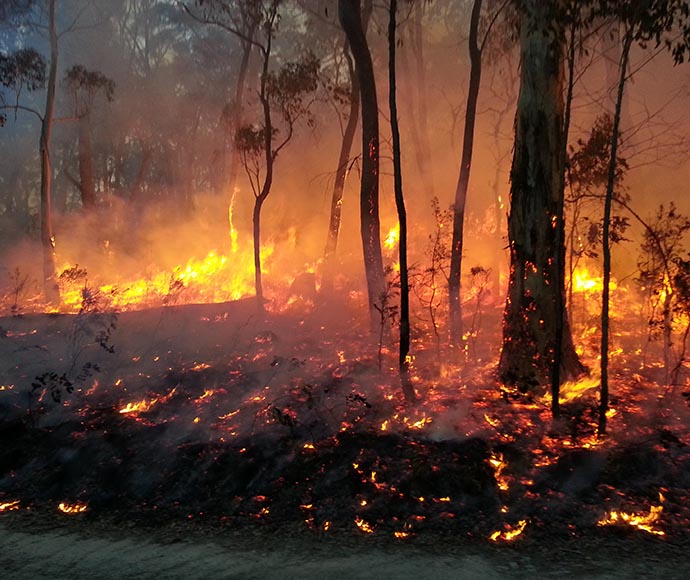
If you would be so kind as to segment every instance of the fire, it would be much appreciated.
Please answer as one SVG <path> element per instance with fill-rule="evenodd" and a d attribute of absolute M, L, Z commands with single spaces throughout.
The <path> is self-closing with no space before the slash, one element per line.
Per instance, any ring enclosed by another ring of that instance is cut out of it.
<path fill-rule="evenodd" d="M 58 506 L 58 510 L 66 514 L 70 514 L 71 515 L 84 512 L 88 509 L 88 505 L 83 503 L 78 502 L 74 503 L 69 503 L 61 502 Z"/>
<path fill-rule="evenodd" d="M 613 510 L 606 516 L 597 522 L 597 526 L 616 525 L 627 525 L 654 535 L 664 536 L 665 532 L 654 527 L 663 511 L 663 506 L 664 496 L 660 493 L 659 495 L 660 505 L 653 505 L 648 513 L 644 514 L 637 514 Z"/>
<path fill-rule="evenodd" d="M 0 512 L 2 512 L 18 510 L 20 506 L 20 501 L 18 500 L 13 500 L 15 501 L 4 502 L 0 503 Z"/>
<path fill-rule="evenodd" d="M 119 410 L 119 413 L 123 414 L 138 413 L 145 412 L 149 410 L 158 402 L 157 398 L 149 400 L 143 399 L 137 402 L 129 403 Z"/>
<path fill-rule="evenodd" d="M 592 376 L 584 378 L 578 381 L 570 381 L 563 383 L 560 389 L 559 399 L 561 404 L 568 403 L 580 398 L 590 393 L 595 393 L 599 386 L 601 381 L 600 376 L 593 374 Z"/>
<path fill-rule="evenodd" d="M 397 245 L 399 240 L 400 234 L 400 228 L 399 224 L 397 224 L 390 229 L 383 243 L 385 248 L 389 250 L 393 250 Z"/>
<path fill-rule="evenodd" d="M 511 541 L 518 536 L 522 534 L 527 524 L 527 520 L 520 520 L 514 528 L 509 527 L 509 529 L 505 530 L 498 530 L 492 533 L 489 537 L 489 539 L 495 542 L 499 540 L 507 541 Z"/>
<path fill-rule="evenodd" d="M 239 189 L 235 188 L 231 196 L 231 197 L 228 209 L 228 217 L 229 233 L 231 241 L 231 247 L 233 254 L 237 253 L 238 249 L 238 233 L 234 226 L 233 219 L 233 215 L 235 199 Z"/>
<path fill-rule="evenodd" d="M 599 276 L 595 276 L 591 274 L 586 266 L 581 264 L 574 270 L 572 277 L 572 287 L 574 292 L 582 293 L 589 292 L 600 292 L 603 288 L 603 278 Z M 615 290 L 617 287 L 617 283 L 612 279 L 609 286 L 611 290 Z"/>
<path fill-rule="evenodd" d="M 500 490 L 505 491 L 509 490 L 509 484 L 508 480 L 502 473 L 507 466 L 505 462 L 501 453 L 492 453 L 491 457 L 489 458 L 489 462 L 494 470 L 494 475 L 497 483 Z"/>
<path fill-rule="evenodd" d="M 373 534 L 375 530 L 374 529 L 369 523 L 362 519 L 358 517 L 355 519 L 355 523 L 359 529 L 363 532 L 367 534 Z"/>

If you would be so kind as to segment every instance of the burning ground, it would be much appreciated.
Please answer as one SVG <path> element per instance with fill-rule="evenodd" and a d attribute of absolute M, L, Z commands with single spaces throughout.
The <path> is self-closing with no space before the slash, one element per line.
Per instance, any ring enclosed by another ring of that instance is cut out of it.
<path fill-rule="evenodd" d="M 0 320 L 3 378 L 1 390 L 0 519 L 26 510 L 56 512 L 62 517 L 91 521 L 106 517 L 141 525 L 178 521 L 228 529 L 291 527 L 318 536 L 347 533 L 407 542 L 438 534 L 490 543 L 634 535 L 665 543 L 685 542 L 689 528 L 690 448 L 688 393 L 681 387 L 658 387 L 654 364 L 641 371 L 641 352 L 623 348 L 614 359 L 616 375 L 608 439 L 596 439 L 596 378 L 563 386 L 563 419 L 552 422 L 548 400 L 517 398 L 495 383 L 491 350 L 478 348 L 473 364 L 436 366 L 434 352 L 420 349 L 413 371 L 419 402 L 405 403 L 395 373 L 394 354 L 383 348 L 380 371 L 377 349 L 345 307 L 335 317 L 333 304 L 300 300 L 287 310 L 258 317 L 253 299 L 217 304 L 168 306 L 118 314 L 95 310 L 74 314 L 30 314 Z M 499 311 L 489 309 L 485 332 L 498 328 Z"/>

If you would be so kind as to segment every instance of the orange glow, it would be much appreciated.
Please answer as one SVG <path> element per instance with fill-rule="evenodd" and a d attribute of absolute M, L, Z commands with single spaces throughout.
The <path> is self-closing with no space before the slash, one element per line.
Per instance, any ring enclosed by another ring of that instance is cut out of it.
<path fill-rule="evenodd" d="M 616 525 L 626 525 L 654 535 L 664 536 L 665 532 L 654 527 L 663 511 L 663 505 L 651 506 L 650 511 L 645 514 L 638 514 L 619 511 L 615 510 L 610 512 L 603 518 L 597 522 L 597 526 Z M 664 497 L 660 492 L 659 497 L 660 502 L 663 503 Z"/>
<path fill-rule="evenodd" d="M 400 233 L 400 228 L 399 224 L 397 224 L 390 229 L 383 243 L 384 247 L 389 250 L 393 250 L 397 245 L 399 241 Z"/>
<path fill-rule="evenodd" d="M 71 515 L 84 512 L 88 509 L 88 505 L 83 503 L 78 502 L 74 503 L 69 503 L 61 502 L 58 506 L 58 510 L 66 514 Z"/>
<path fill-rule="evenodd" d="M 363 532 L 367 534 L 373 534 L 375 530 L 374 529 L 369 523 L 358 517 L 355 519 L 355 523 L 359 529 Z"/>
<path fill-rule="evenodd" d="M 494 470 L 494 475 L 498 486 L 500 490 L 505 491 L 509 490 L 509 484 L 508 480 L 502 473 L 507 466 L 505 462 L 501 453 L 492 453 L 491 457 L 489 458 L 489 462 Z"/>
<path fill-rule="evenodd" d="M 119 413 L 123 414 L 138 413 L 145 412 L 151 409 L 158 401 L 158 398 L 149 400 L 143 399 L 137 402 L 133 402 L 127 403 L 124 407 L 119 410 Z"/>
<path fill-rule="evenodd" d="M 490 540 L 495 541 L 495 542 L 500 540 L 505 541 L 512 541 L 517 537 L 522 534 L 527 524 L 527 520 L 520 520 L 514 528 L 510 528 L 506 530 L 499 530 L 494 532 L 489 536 Z"/>
<path fill-rule="evenodd" d="M 18 510 L 20 506 L 20 501 L 18 500 L 13 500 L 15 501 L 4 502 L 0 503 L 0 512 L 2 512 Z"/>

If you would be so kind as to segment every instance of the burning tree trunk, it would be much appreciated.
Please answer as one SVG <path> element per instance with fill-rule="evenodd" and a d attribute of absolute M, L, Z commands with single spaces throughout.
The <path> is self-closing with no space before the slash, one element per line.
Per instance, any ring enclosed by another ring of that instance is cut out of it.
<path fill-rule="evenodd" d="M 399 225 L 400 300 L 399 368 L 403 391 L 406 400 L 411 401 L 415 399 L 415 391 L 409 377 L 410 353 L 409 281 L 407 253 L 407 218 L 402 185 L 401 153 L 400 136 L 397 114 L 396 89 L 396 24 L 397 0 L 391 0 L 389 6 L 388 47 L 389 51 L 389 96 L 390 118 L 392 133 L 395 199 Z"/>
<path fill-rule="evenodd" d="M 462 313 L 460 292 L 461 288 L 464 219 L 472 158 L 477 104 L 481 78 L 481 50 L 478 43 L 478 30 L 482 4 L 482 0 L 475 0 L 473 6 L 470 25 L 469 43 L 469 51 L 471 68 L 465 115 L 465 124 L 460 172 L 455 194 L 452 244 L 448 287 L 449 291 L 449 319 L 451 343 L 455 346 L 461 346 L 463 333 L 462 324 Z"/>
<path fill-rule="evenodd" d="M 375 330 L 379 322 L 376 307 L 385 291 L 383 263 L 380 239 L 379 203 L 379 141 L 378 108 L 375 80 L 371 56 L 362 24 L 360 0 L 338 0 L 339 18 L 346 35 L 352 51 L 359 82 L 362 110 L 362 169 L 360 203 L 361 234 L 367 283 L 371 330 Z"/>
<path fill-rule="evenodd" d="M 40 143 L 41 163 L 41 210 L 41 239 L 43 258 L 44 293 L 47 300 L 54 303 L 59 301 L 59 294 L 55 258 L 55 247 L 52 226 L 51 174 L 50 141 L 53 121 L 58 54 L 58 40 L 55 17 L 56 0 L 50 0 L 48 8 L 49 12 L 50 57 L 47 86 L 45 112 L 42 118 Z"/>
<path fill-rule="evenodd" d="M 573 376 L 584 371 L 575 351 L 567 318 L 563 317 L 563 336 L 561 353 L 553 352 L 557 328 L 555 313 L 556 293 L 564 293 L 564 286 L 556 268 L 556 253 L 562 251 L 557 246 L 559 238 L 557 228 L 563 224 L 558 215 L 562 165 L 563 113 L 563 78 L 561 73 L 562 33 L 559 23 L 549 16 L 553 6 L 540 0 L 528 0 L 523 7 L 521 27 L 521 84 L 516 116 L 514 156 L 511 172 L 511 203 L 508 225 L 511 265 L 508 294 L 504 315 L 503 345 L 499 366 L 501 379 L 525 392 L 547 383 L 553 357 L 560 353 L 562 376 Z"/>

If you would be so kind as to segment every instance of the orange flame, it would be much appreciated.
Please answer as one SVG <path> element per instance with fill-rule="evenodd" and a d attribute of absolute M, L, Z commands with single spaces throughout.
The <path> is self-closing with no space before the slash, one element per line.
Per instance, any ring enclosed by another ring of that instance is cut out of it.
<path fill-rule="evenodd" d="M 83 503 L 78 502 L 74 503 L 69 503 L 61 502 L 58 506 L 58 510 L 66 514 L 71 515 L 84 512 L 88 509 L 88 505 Z"/>
<path fill-rule="evenodd" d="M 654 527 L 658 520 L 663 510 L 663 505 L 652 505 L 648 514 L 638 514 L 625 512 L 614 510 L 597 522 L 597 526 L 616 525 L 627 525 L 654 535 L 664 536 L 665 532 Z M 664 497 L 660 492 L 659 497 L 661 504 L 664 500 Z"/>
<path fill-rule="evenodd" d="M 515 528 L 504 530 L 498 530 L 494 532 L 489 536 L 490 540 L 495 541 L 501 540 L 506 541 L 512 541 L 517 537 L 522 534 L 527 524 L 527 520 L 520 520 Z"/>

